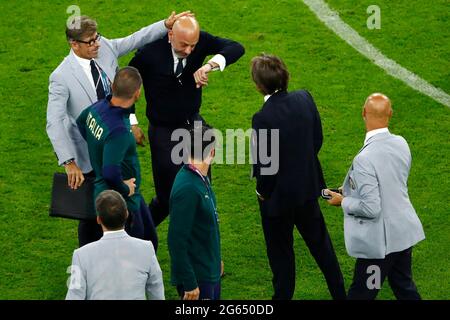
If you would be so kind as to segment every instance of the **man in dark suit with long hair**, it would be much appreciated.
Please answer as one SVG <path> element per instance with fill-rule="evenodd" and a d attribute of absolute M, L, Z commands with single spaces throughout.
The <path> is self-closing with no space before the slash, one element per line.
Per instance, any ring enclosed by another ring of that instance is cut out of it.
<path fill-rule="evenodd" d="M 255 133 L 253 141 L 254 176 L 257 180 L 256 192 L 258 196 L 269 263 L 273 273 L 274 299 L 292 300 L 295 287 L 295 256 L 293 246 L 293 227 L 297 228 L 325 277 L 328 287 L 333 299 L 345 299 L 344 280 L 317 200 L 325 184 L 318 156 L 322 143 L 322 129 L 319 113 L 311 95 L 306 91 L 302 90 L 287 92 L 289 74 L 285 65 L 281 59 L 275 56 L 263 54 L 252 59 L 252 77 L 258 89 L 264 96 L 265 102 L 261 110 L 253 116 L 252 125 Z M 264 154 L 263 150 L 271 150 L 270 158 L 279 160 L 277 164 L 269 163 L 263 159 Z M 279 141 L 269 139 L 277 129 Z M 268 139 L 264 138 L 265 129 L 268 134 Z"/>

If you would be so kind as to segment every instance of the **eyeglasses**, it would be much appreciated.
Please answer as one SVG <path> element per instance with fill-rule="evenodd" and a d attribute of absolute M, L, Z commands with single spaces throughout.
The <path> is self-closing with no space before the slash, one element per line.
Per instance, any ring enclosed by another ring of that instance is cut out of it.
<path fill-rule="evenodd" d="M 77 40 L 73 40 L 80 43 L 82 43 L 86 44 L 90 47 L 94 45 L 98 40 L 99 42 L 101 38 L 101 34 L 99 33 L 97 33 L 97 37 L 96 35 L 95 39 L 92 39 L 88 41 Z"/>

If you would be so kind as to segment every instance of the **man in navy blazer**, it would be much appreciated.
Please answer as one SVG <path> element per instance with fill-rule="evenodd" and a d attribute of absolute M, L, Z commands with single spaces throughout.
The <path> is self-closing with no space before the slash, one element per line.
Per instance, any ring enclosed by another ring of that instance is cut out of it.
<path fill-rule="evenodd" d="M 330 292 L 333 299 L 345 299 L 344 280 L 317 199 L 325 185 L 318 154 L 322 144 L 322 129 L 319 113 L 311 95 L 305 90 L 287 92 L 289 74 L 282 60 L 275 56 L 263 54 L 252 59 L 252 76 L 257 88 L 265 96 L 263 108 L 253 116 L 252 125 L 255 133 L 253 141 L 254 176 L 257 180 L 256 192 L 258 196 L 269 263 L 273 273 L 274 299 L 292 299 L 295 287 L 295 256 L 293 246 L 293 227 L 297 228 L 324 275 Z M 277 165 L 263 160 L 260 152 L 264 150 L 271 150 L 270 159 L 279 159 Z M 278 129 L 279 141 L 270 141 L 271 133 Z M 264 130 L 268 130 L 268 145 L 264 148 Z M 268 172 L 271 166 L 277 168 L 277 172 Z"/>
<path fill-rule="evenodd" d="M 156 226 L 162 222 L 169 213 L 169 197 L 176 174 L 181 167 L 183 163 L 175 163 L 171 157 L 173 148 L 180 141 L 172 141 L 171 136 L 176 129 L 189 127 L 196 121 L 204 121 L 199 114 L 202 98 L 202 88 L 208 84 L 208 74 L 212 71 L 221 70 L 237 61 L 244 53 L 243 45 L 231 40 L 217 37 L 205 32 L 201 31 L 198 23 L 194 17 L 184 17 L 177 20 L 168 35 L 157 41 L 148 44 L 139 50 L 129 64 L 137 68 L 142 76 L 147 106 L 146 113 L 150 123 L 148 132 L 151 152 L 153 176 L 156 194 L 150 206 L 154 222 Z M 203 64 L 208 55 L 214 55 L 207 63 Z"/>

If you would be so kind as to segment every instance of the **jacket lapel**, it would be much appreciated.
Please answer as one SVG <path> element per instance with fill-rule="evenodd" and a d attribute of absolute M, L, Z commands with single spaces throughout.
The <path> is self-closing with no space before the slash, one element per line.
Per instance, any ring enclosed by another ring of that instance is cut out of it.
<path fill-rule="evenodd" d="M 90 99 L 92 103 L 95 103 L 98 99 L 97 100 L 97 95 L 96 93 L 90 84 L 89 80 L 86 76 L 82 68 L 74 56 L 74 55 L 73 51 L 71 51 L 68 57 L 72 70 L 73 74 Z"/>
<path fill-rule="evenodd" d="M 164 71 L 168 74 L 175 76 L 174 63 L 174 59 L 172 49 L 172 47 L 169 41 L 168 36 L 166 36 L 162 39 L 164 39 L 164 52 L 161 58 L 162 58 L 161 61 L 162 65 L 165 65 L 169 68 Z M 186 66 L 183 70 L 184 72 L 185 70 Z"/>

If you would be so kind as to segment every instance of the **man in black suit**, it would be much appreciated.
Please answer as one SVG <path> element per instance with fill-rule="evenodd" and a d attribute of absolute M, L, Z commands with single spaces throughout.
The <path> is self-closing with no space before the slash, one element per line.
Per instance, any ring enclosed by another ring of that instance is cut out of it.
<path fill-rule="evenodd" d="M 129 64 L 138 69 L 143 79 L 143 83 L 147 105 L 146 113 L 150 123 L 148 132 L 151 152 L 153 174 L 156 196 L 149 205 L 155 225 L 159 225 L 168 214 L 168 203 L 171 190 L 175 177 L 182 164 L 174 162 L 171 156 L 172 150 L 180 141 L 171 141 L 172 134 L 176 129 L 190 127 L 194 121 L 205 121 L 199 114 L 202 96 L 202 88 L 208 84 L 208 73 L 215 70 L 222 70 L 227 66 L 237 61 L 245 53 L 242 45 L 234 41 L 217 37 L 200 30 L 198 22 L 192 17 L 179 18 L 167 36 L 140 49 Z M 210 55 L 215 55 L 207 63 L 203 65 L 204 59 Z"/>
<path fill-rule="evenodd" d="M 258 197 L 269 263 L 273 273 L 274 299 L 292 300 L 295 287 L 295 256 L 293 248 L 293 229 L 295 225 L 324 275 L 330 292 L 333 299 L 345 299 L 344 280 L 317 199 L 325 185 L 318 154 L 322 144 L 322 130 L 320 116 L 312 97 L 307 91 L 301 90 L 287 93 L 289 74 L 283 62 L 276 56 L 262 54 L 252 59 L 252 77 L 259 91 L 264 95 L 265 102 L 261 110 L 253 116 L 252 124 L 254 131 L 252 154 L 255 160 L 254 175 L 257 180 L 256 192 Z M 274 130 L 278 130 L 279 141 L 267 140 L 267 147 L 261 145 L 265 142 L 263 129 L 266 129 L 270 138 Z M 278 159 L 278 166 L 263 160 L 262 150 L 271 150 L 270 159 Z M 278 172 L 270 172 L 269 167 L 278 168 Z"/>

